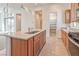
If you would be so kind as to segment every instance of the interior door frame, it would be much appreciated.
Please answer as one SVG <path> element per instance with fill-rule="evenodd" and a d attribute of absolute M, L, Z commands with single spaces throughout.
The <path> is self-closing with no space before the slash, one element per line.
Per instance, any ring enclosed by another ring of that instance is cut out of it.
<path fill-rule="evenodd" d="M 52 13 L 56 14 L 56 28 L 57 28 L 57 12 L 49 12 L 48 14 L 48 18 L 50 22 L 50 14 Z M 49 25 L 49 34 L 50 32 L 50 23 Z M 57 30 L 57 29 L 56 29 L 56 30 Z"/>
<path fill-rule="evenodd" d="M 36 17 L 37 15 L 36 14 L 39 13 L 41 13 L 39 15 L 41 15 L 40 26 L 38 28 L 37 24 L 36 24 L 35 25 L 36 28 L 41 29 L 42 29 L 43 20 L 42 15 L 42 10 L 36 10 L 35 12 L 35 24 L 36 22 L 37 23 Z"/>

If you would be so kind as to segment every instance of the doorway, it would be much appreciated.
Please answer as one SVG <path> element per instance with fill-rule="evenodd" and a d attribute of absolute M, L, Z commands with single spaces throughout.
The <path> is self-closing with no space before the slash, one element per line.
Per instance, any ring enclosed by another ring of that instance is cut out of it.
<path fill-rule="evenodd" d="M 57 16 L 57 12 L 51 12 L 50 14 L 49 12 L 49 17 L 50 29 L 50 36 L 54 34 L 55 36 L 56 32 L 56 28 Z"/>

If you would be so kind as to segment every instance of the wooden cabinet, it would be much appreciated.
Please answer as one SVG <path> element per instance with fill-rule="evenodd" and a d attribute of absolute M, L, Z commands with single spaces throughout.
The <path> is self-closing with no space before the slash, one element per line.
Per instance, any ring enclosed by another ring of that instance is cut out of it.
<path fill-rule="evenodd" d="M 75 3 L 75 9 L 78 9 L 79 7 L 79 3 Z"/>
<path fill-rule="evenodd" d="M 72 39 L 68 37 L 68 33 L 66 33 L 63 29 L 62 31 L 62 40 L 68 52 L 71 56 L 79 56 L 79 47 L 78 47 L 73 43 L 71 42 L 73 41 L 69 41 Z"/>
<path fill-rule="evenodd" d="M 17 56 L 28 56 L 26 55 L 30 56 L 33 56 L 33 38 L 29 38 L 28 40 L 29 41 L 20 39 L 12 38 L 11 41 L 11 55 L 14 56 L 14 55 Z"/>
<path fill-rule="evenodd" d="M 46 31 L 43 31 L 42 36 L 42 41 L 43 39 L 42 43 L 43 41 L 43 46 L 46 42 Z"/>
<path fill-rule="evenodd" d="M 11 55 L 14 56 L 35 56 L 39 55 L 40 52 L 46 41 L 46 31 L 43 31 L 34 36 L 26 40 L 24 39 L 13 38 L 12 36 L 11 40 Z"/>
<path fill-rule="evenodd" d="M 17 40 L 12 38 L 11 41 L 11 55 L 14 56 L 19 56 L 20 54 L 20 50 L 17 49 L 20 49 L 20 45 L 19 47 L 20 43 L 20 40 Z"/>
<path fill-rule="evenodd" d="M 61 32 L 62 32 L 61 36 L 62 34 L 62 40 L 64 44 L 64 45 L 68 50 L 68 43 L 69 45 L 68 37 L 68 33 L 66 33 L 66 32 L 62 30 Z"/>
<path fill-rule="evenodd" d="M 28 45 L 28 56 L 33 56 L 34 55 L 33 52 L 33 43 L 34 45 L 33 41 L 33 37 L 31 38 L 27 41 Z"/>
<path fill-rule="evenodd" d="M 75 9 L 75 3 L 72 3 L 71 6 L 71 22 L 76 22 L 76 17 L 75 19 L 76 14 Z"/>
<path fill-rule="evenodd" d="M 73 56 L 79 56 L 79 47 L 78 47 L 69 40 L 69 51 L 72 57 Z"/>
<path fill-rule="evenodd" d="M 68 50 L 69 44 L 68 35 L 69 34 L 65 32 L 65 42 L 66 40 L 65 45 L 67 50 Z"/>
<path fill-rule="evenodd" d="M 28 52 L 27 47 L 27 41 L 23 40 L 20 40 L 20 46 L 19 44 L 20 48 L 20 56 L 27 56 L 28 55 L 27 50 Z M 18 38 L 17 40 L 19 40 Z M 17 50 L 19 50 L 18 48 Z"/>
<path fill-rule="evenodd" d="M 42 32 L 39 34 L 40 36 L 39 40 L 40 39 L 39 43 L 40 41 L 39 45 L 40 43 L 40 50 L 41 50 L 43 46 L 42 42 L 43 42 L 42 36 Z"/>
<path fill-rule="evenodd" d="M 77 21 L 76 18 L 76 9 L 78 9 L 79 7 L 79 3 L 71 3 L 71 22 L 76 22 Z"/>
<path fill-rule="evenodd" d="M 34 39 L 34 56 L 38 55 L 39 53 L 40 48 L 38 47 L 40 47 L 40 43 L 39 34 L 35 36 Z"/>
<path fill-rule="evenodd" d="M 38 55 L 42 48 L 46 42 L 46 31 L 42 31 L 42 32 L 35 36 L 34 39 L 34 55 Z"/>
<path fill-rule="evenodd" d="M 14 56 L 27 56 L 27 41 L 14 38 L 11 38 L 11 55 Z"/>
<path fill-rule="evenodd" d="M 44 31 L 39 34 L 40 36 L 40 51 L 46 42 L 46 31 Z"/>
<path fill-rule="evenodd" d="M 71 10 L 69 9 L 67 10 L 65 10 L 65 23 L 68 24 L 70 23 L 71 19 Z"/>
<path fill-rule="evenodd" d="M 64 43 L 65 46 L 65 33 L 62 29 L 61 31 L 62 35 L 61 33 L 62 38 L 62 42 Z"/>

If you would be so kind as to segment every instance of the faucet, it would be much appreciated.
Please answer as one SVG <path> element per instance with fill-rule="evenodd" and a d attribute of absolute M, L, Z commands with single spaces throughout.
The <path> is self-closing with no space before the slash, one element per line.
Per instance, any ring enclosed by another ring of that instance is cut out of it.
<path fill-rule="evenodd" d="M 29 32 L 30 32 L 34 29 L 31 27 L 31 29 L 29 26 L 28 31 Z"/>
<path fill-rule="evenodd" d="M 29 26 L 28 31 L 29 33 L 31 30 Z"/>

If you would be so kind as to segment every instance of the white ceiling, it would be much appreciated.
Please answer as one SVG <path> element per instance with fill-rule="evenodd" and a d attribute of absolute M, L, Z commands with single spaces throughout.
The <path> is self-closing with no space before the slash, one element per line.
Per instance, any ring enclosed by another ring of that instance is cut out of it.
<path fill-rule="evenodd" d="M 20 3 L 9 3 L 8 6 L 13 7 L 20 7 L 21 5 L 26 6 L 34 7 L 41 6 L 46 6 L 55 5 L 68 6 L 70 4 L 68 3 L 22 3 L 24 4 Z M 3 7 L 8 5 L 5 3 L 0 3 L 0 7 Z"/>

